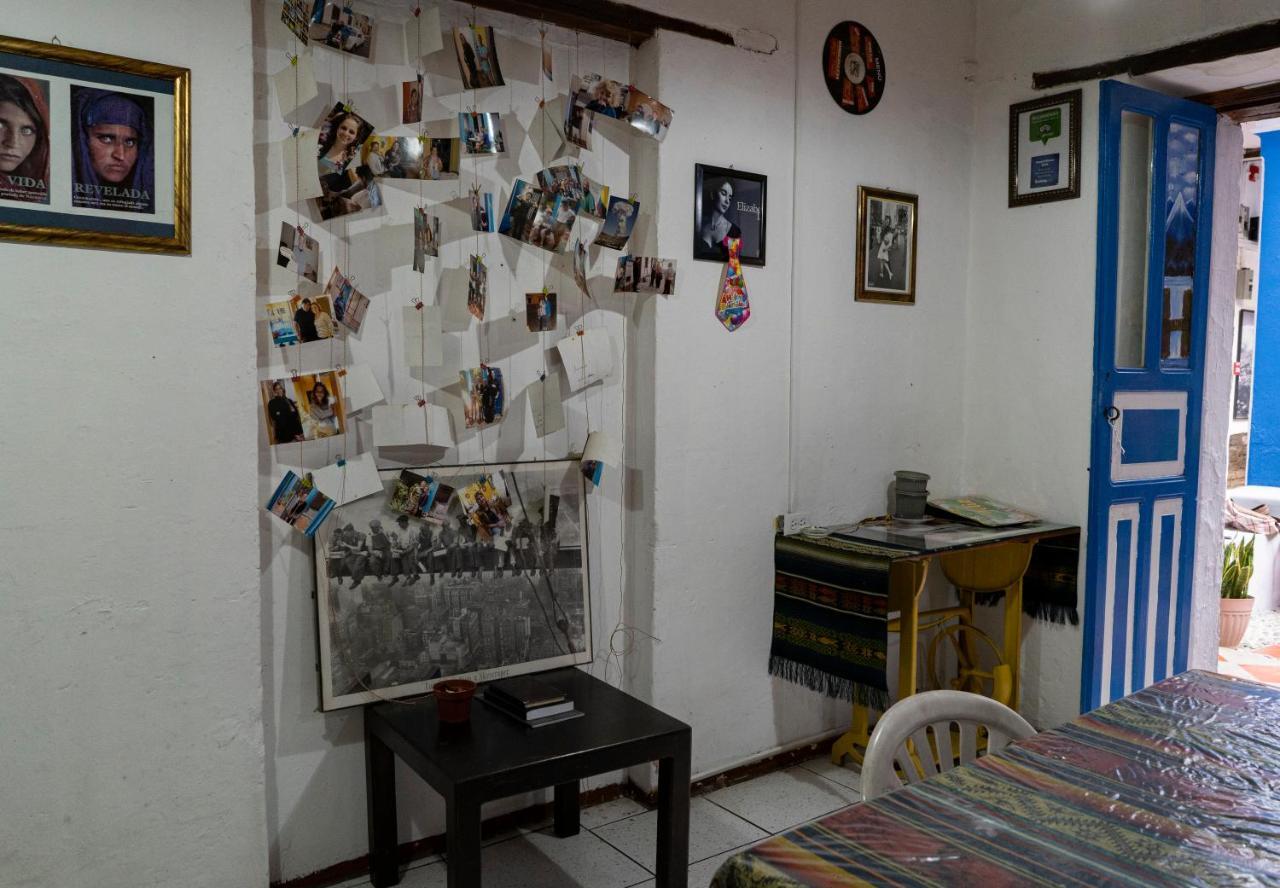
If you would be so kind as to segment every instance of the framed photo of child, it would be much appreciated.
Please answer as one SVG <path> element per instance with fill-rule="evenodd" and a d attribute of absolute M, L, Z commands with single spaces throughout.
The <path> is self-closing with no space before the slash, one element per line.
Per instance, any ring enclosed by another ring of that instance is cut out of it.
<path fill-rule="evenodd" d="M 859 186 L 858 194 L 855 301 L 914 304 L 916 299 L 917 196 L 888 190 Z"/>

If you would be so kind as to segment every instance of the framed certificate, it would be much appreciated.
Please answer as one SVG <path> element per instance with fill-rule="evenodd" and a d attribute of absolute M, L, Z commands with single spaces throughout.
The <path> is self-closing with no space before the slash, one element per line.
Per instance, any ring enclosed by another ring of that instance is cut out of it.
<path fill-rule="evenodd" d="M 1009 185 L 1008 206 L 1014 207 L 1076 198 L 1080 196 L 1079 169 L 1081 105 L 1081 90 L 1039 98 L 1010 106 L 1009 124 Z"/>

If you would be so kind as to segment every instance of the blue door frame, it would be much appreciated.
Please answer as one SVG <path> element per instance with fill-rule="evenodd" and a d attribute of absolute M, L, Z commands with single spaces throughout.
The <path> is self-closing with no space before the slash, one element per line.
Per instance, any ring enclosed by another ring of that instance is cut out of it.
<path fill-rule="evenodd" d="M 1114 81 L 1100 83 L 1099 186 L 1093 409 L 1081 711 L 1086 711 L 1186 669 L 1192 584 L 1210 252 L 1216 114 L 1211 108 Z M 1125 112 L 1144 116 L 1150 137 L 1150 183 L 1144 312 L 1141 316 L 1142 344 L 1125 363 L 1117 360 L 1117 279 L 1121 231 L 1121 132 Z"/>

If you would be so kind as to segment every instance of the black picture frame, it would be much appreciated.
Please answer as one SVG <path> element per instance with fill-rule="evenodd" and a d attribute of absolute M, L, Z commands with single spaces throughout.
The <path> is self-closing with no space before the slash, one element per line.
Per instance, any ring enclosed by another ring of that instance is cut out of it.
<path fill-rule="evenodd" d="M 705 164 L 697 163 L 695 167 L 693 232 L 693 258 L 697 260 L 723 262 L 728 260 L 728 249 L 721 244 L 709 245 L 703 237 L 704 209 L 710 215 L 714 210 L 711 199 L 713 190 L 718 191 L 726 181 L 730 183 L 734 195 L 729 211 L 725 216 L 731 226 L 737 227 L 742 237 L 741 265 L 763 267 L 766 263 L 767 181 L 765 175 Z M 743 206 L 757 209 L 758 223 L 750 223 L 751 209 L 739 209 Z"/>
<path fill-rule="evenodd" d="M 1042 97 L 1011 105 L 1009 113 L 1009 158 L 1008 203 L 1009 208 L 1080 198 L 1080 147 L 1082 90 L 1077 90 Z M 1031 147 L 1038 143 L 1042 146 L 1038 149 Z M 1064 150 L 1067 158 L 1060 157 Z M 1031 133 L 1036 127 L 1038 134 Z"/>

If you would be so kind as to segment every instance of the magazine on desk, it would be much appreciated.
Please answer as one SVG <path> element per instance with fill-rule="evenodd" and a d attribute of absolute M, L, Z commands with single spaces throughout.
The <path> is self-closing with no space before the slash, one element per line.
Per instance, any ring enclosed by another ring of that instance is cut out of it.
<path fill-rule="evenodd" d="M 1011 505 L 983 496 L 974 494 L 960 497 L 932 499 L 928 502 L 930 507 L 968 521 L 987 527 L 1006 527 L 1030 523 L 1039 520 L 1038 516 L 1031 514 Z"/>

